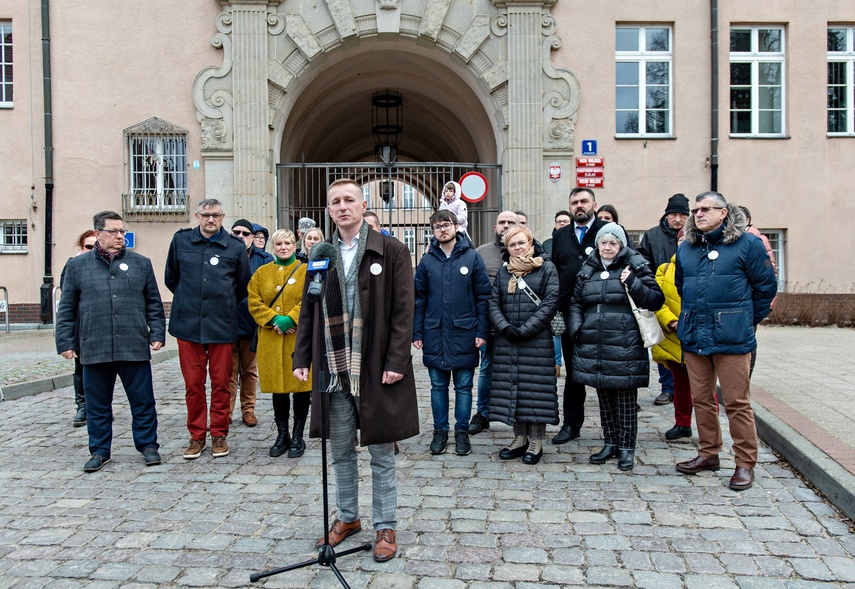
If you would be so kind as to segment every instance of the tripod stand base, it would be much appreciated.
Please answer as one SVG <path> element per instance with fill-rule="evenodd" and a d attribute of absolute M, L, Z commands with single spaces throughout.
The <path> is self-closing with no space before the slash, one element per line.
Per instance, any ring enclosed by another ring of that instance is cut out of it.
<path fill-rule="evenodd" d="M 318 549 L 318 557 L 314 559 L 265 572 L 252 574 L 250 577 L 250 582 L 256 582 L 260 579 L 290 571 L 314 565 L 326 566 L 330 568 L 345 589 L 351 589 L 335 565 L 337 558 L 358 552 L 364 551 L 368 551 L 372 549 L 372 543 L 365 543 L 357 547 L 336 553 L 332 546 L 325 544 Z"/>

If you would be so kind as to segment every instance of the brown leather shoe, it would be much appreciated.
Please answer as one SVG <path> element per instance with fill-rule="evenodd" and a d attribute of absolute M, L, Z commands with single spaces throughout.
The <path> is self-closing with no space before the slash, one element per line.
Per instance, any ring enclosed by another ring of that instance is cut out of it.
<path fill-rule="evenodd" d="M 247 410 L 243 412 L 242 418 L 245 425 L 249 427 L 255 427 L 258 423 L 257 419 L 254 414 L 253 410 Z"/>
<path fill-rule="evenodd" d="M 396 534 L 394 530 L 388 529 L 381 529 L 376 532 L 376 539 L 373 553 L 373 557 L 376 562 L 384 562 L 393 558 L 397 551 Z"/>
<path fill-rule="evenodd" d="M 714 456 L 706 457 L 698 455 L 693 460 L 682 462 L 676 464 L 676 469 L 685 474 L 696 474 L 705 470 L 714 471 L 718 471 L 720 467 L 720 464 L 718 456 Z"/>
<path fill-rule="evenodd" d="M 731 489 L 738 491 L 749 489 L 753 485 L 754 479 L 754 473 L 753 468 L 749 468 L 737 466 L 729 484 Z"/>
<path fill-rule="evenodd" d="M 331 526 L 329 533 L 329 542 L 331 547 L 334 547 L 341 543 L 344 539 L 351 535 L 358 533 L 361 529 L 361 520 L 358 519 L 353 522 L 346 522 L 336 519 Z M 316 541 L 315 548 L 318 549 L 324 545 L 325 539 L 322 537 Z"/>

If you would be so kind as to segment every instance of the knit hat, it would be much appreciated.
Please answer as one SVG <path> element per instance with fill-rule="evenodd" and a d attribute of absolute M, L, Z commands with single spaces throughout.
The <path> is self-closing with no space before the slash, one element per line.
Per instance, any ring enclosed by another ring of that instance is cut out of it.
<path fill-rule="evenodd" d="M 665 214 L 678 213 L 688 215 L 690 214 L 689 205 L 689 200 L 683 193 L 678 193 L 670 197 L 665 210 Z"/>
<path fill-rule="evenodd" d="M 613 236 L 621 244 L 622 248 L 627 246 L 627 240 L 625 232 L 621 225 L 611 222 L 605 225 L 597 232 L 595 242 L 598 243 L 603 236 Z"/>
<path fill-rule="evenodd" d="M 301 234 L 316 226 L 316 224 L 314 220 L 308 217 L 304 217 L 299 219 L 298 224 L 298 229 Z"/>
<path fill-rule="evenodd" d="M 232 224 L 232 231 L 236 227 L 241 226 L 247 229 L 250 233 L 254 233 L 252 223 L 245 219 L 239 219 Z"/>

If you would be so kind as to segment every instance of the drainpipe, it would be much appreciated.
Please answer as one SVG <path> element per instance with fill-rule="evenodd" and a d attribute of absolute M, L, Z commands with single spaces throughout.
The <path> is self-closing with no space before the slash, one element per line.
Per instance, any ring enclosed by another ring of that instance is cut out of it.
<path fill-rule="evenodd" d="M 719 50 L 718 39 L 718 0 L 710 0 L 711 52 L 711 128 L 710 165 L 710 179 L 712 191 L 718 191 L 718 153 L 719 131 L 719 69 L 718 54 Z"/>
<path fill-rule="evenodd" d="M 53 317 L 52 300 L 53 281 L 52 270 L 52 251 L 53 179 L 52 111 L 51 92 L 50 43 L 49 0 L 41 0 L 43 82 L 45 153 L 45 207 L 44 276 L 40 291 L 40 320 L 44 323 L 50 323 Z"/>

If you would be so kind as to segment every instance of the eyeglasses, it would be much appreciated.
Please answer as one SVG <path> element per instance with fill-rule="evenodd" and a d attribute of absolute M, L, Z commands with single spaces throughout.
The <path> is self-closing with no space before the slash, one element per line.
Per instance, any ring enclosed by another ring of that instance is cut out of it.
<path fill-rule="evenodd" d="M 441 223 L 443 224 L 438 224 L 433 226 L 433 231 L 438 232 L 449 230 L 456 225 L 452 223 Z"/>
<path fill-rule="evenodd" d="M 94 244 L 86 244 L 82 247 L 87 250 L 91 250 L 95 248 Z"/>
<path fill-rule="evenodd" d="M 253 234 L 247 231 L 233 230 L 233 234 L 237 236 L 243 236 L 241 237 L 248 236 L 252 236 Z"/>
<path fill-rule="evenodd" d="M 207 220 L 208 219 L 219 219 L 224 217 L 225 215 L 222 213 L 199 213 L 198 215 L 202 218 Z"/>
<path fill-rule="evenodd" d="M 710 207 L 704 206 L 706 207 L 698 207 L 691 210 L 692 215 L 697 215 L 698 212 L 701 212 L 705 214 L 709 213 L 712 210 L 720 210 L 726 207 L 714 206 Z"/>
<path fill-rule="evenodd" d="M 507 245 L 508 249 L 518 249 L 525 248 L 529 247 L 530 243 L 527 239 L 526 241 L 521 241 L 510 243 Z"/>
<path fill-rule="evenodd" d="M 107 233 L 113 236 L 120 235 L 120 236 L 124 236 L 127 234 L 127 230 L 123 229 L 103 229 L 98 231 L 101 231 L 99 232 Z"/>

